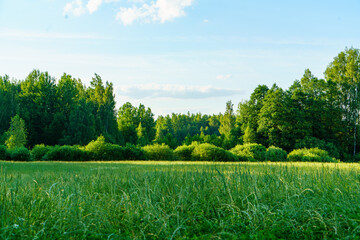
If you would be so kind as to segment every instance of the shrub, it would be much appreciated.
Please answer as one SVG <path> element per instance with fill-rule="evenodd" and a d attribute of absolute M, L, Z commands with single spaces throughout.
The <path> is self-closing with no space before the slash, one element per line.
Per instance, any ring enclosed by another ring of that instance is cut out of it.
<path fill-rule="evenodd" d="M 106 150 L 103 155 L 101 159 L 106 160 L 123 160 L 125 159 L 124 152 L 124 147 L 115 144 L 111 144 L 107 143 L 105 146 Z"/>
<path fill-rule="evenodd" d="M 163 144 L 159 145 L 161 144 L 148 145 L 141 148 L 144 150 L 146 158 L 149 160 L 175 160 L 175 156 L 173 150 L 167 145 Z"/>
<path fill-rule="evenodd" d="M 124 148 L 123 147 L 124 153 L 124 159 L 127 160 L 146 160 L 146 158 L 144 150 L 140 148 L 135 146 L 135 145 L 129 143 L 128 142 Z"/>
<path fill-rule="evenodd" d="M 8 156 L 7 152 L 7 148 L 5 146 L 1 145 L 0 146 L 0 160 L 6 160 L 7 158 L 7 154 Z"/>
<path fill-rule="evenodd" d="M 18 147 L 11 150 L 10 151 L 10 156 L 11 160 L 18 161 L 30 161 L 31 159 L 30 151 L 27 148 L 23 147 Z"/>
<path fill-rule="evenodd" d="M 71 146 L 65 145 L 63 146 L 59 146 L 49 147 L 49 151 L 44 155 L 43 160 L 48 160 L 67 161 L 86 161 L 88 158 L 87 153 L 83 150 L 81 149 L 77 146 Z"/>
<path fill-rule="evenodd" d="M 118 145 L 113 144 L 105 142 L 105 138 L 101 135 L 94 141 L 92 141 L 84 148 L 88 154 L 88 157 L 93 160 L 124 160 L 125 158 L 125 152 L 124 148 Z"/>
<path fill-rule="evenodd" d="M 292 161 L 311 162 L 340 162 L 337 159 L 330 157 L 327 151 L 318 148 L 314 148 L 306 149 L 308 148 L 304 148 L 302 149 L 296 149 L 289 153 L 287 157 L 288 161 Z"/>
<path fill-rule="evenodd" d="M 282 162 L 287 161 L 287 152 L 281 148 L 275 147 L 276 146 L 271 146 L 266 150 L 265 157 L 266 161 L 278 161 Z"/>
<path fill-rule="evenodd" d="M 196 145 L 194 144 L 190 144 L 192 145 L 184 145 L 177 147 L 174 151 L 175 155 L 181 160 L 188 161 L 192 160 L 192 154 L 194 150 Z"/>
<path fill-rule="evenodd" d="M 238 159 L 234 154 L 224 149 L 208 143 L 202 143 L 204 144 L 200 144 L 196 145 L 192 153 L 192 159 L 196 161 L 237 161 Z"/>
<path fill-rule="evenodd" d="M 265 159 L 266 148 L 262 145 L 261 144 L 251 143 L 252 144 L 237 145 L 233 148 L 230 151 L 238 157 L 240 161 L 264 161 Z"/>
<path fill-rule="evenodd" d="M 295 145 L 295 149 L 299 149 L 306 148 L 310 149 L 311 148 L 318 148 L 327 151 L 331 157 L 338 158 L 340 157 L 340 153 L 338 148 L 333 143 L 322 140 L 315 137 L 310 137 L 308 136 L 303 139 L 299 140 Z"/>
<path fill-rule="evenodd" d="M 43 145 L 45 144 L 41 144 L 39 145 L 35 145 L 31 151 L 31 156 L 33 161 L 34 160 L 38 161 L 43 160 L 43 158 L 50 149 L 50 147 L 48 146 Z"/>
<path fill-rule="evenodd" d="M 103 137 L 102 135 L 97 138 L 97 139 L 92 141 L 85 146 L 85 150 L 86 150 L 90 159 L 95 160 L 103 160 L 109 149 L 107 149 L 107 144 L 105 141 L 104 135 Z"/>

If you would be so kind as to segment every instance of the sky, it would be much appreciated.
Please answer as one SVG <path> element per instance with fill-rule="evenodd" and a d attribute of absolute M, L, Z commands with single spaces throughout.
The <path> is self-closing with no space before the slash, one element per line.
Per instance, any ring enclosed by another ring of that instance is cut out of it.
<path fill-rule="evenodd" d="M 64 72 L 80 79 L 88 86 L 95 72 L 105 80 L 113 83 L 118 108 L 127 101 L 137 106 L 141 103 L 150 108 L 156 116 L 174 113 L 192 113 L 217 114 L 225 111 L 226 102 L 231 99 L 235 111 L 239 102 L 248 99 L 253 90 L 260 84 L 271 86 L 275 83 L 286 90 L 296 79 L 300 79 L 308 67 L 316 77 L 323 78 L 323 72 L 336 55 L 347 47 L 359 48 L 360 38 L 359 24 L 360 20 L 360 0 L 333 1 L 285 0 L 221 0 L 64 0 L 0 0 L 0 76 L 6 74 L 15 79 L 24 79 L 34 69 L 47 72 L 58 80 Z"/>

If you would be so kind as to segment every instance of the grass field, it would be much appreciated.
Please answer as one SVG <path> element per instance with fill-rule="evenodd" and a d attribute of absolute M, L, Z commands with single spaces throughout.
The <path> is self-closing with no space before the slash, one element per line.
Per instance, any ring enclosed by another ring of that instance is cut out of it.
<path fill-rule="evenodd" d="M 226 163 L 164 162 L 103 162 L 99 163 L 33 162 L 28 163 L 8 162 L 0 162 L 0 239 L 190 239 L 278 239 L 360 239 L 360 164 L 283 163 Z"/>

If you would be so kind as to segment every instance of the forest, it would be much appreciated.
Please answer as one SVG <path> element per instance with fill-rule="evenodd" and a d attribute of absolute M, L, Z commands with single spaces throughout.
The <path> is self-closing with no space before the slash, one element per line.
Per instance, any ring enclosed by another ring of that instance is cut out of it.
<path fill-rule="evenodd" d="M 0 77 L 0 145 L 5 145 L 8 149 L 25 146 L 29 150 L 41 144 L 45 146 L 84 146 L 101 137 L 108 143 L 114 145 L 140 147 L 163 144 L 175 149 L 182 145 L 187 146 L 195 142 L 201 144 L 206 143 L 227 150 L 232 149 L 238 145 L 257 144 L 267 147 L 273 146 L 290 152 L 296 149 L 309 148 L 317 148 L 328 151 L 332 157 L 346 161 L 356 161 L 360 160 L 359 149 L 359 117 L 360 103 L 358 93 L 360 81 L 360 50 L 355 48 L 347 48 L 335 57 L 325 70 L 323 79 L 318 78 L 307 68 L 300 80 L 295 80 L 288 89 L 283 89 L 275 84 L 271 86 L 261 85 L 255 88 L 249 99 L 238 103 L 237 107 L 230 101 L 226 102 L 224 113 L 209 115 L 199 113 L 175 114 L 156 117 L 151 109 L 142 104 L 134 106 L 127 101 L 117 110 L 115 99 L 113 84 L 103 80 L 99 75 L 95 74 L 89 86 L 85 86 L 81 80 L 65 73 L 57 80 L 47 72 L 34 70 L 23 80 L 13 79 L 7 75 Z"/>

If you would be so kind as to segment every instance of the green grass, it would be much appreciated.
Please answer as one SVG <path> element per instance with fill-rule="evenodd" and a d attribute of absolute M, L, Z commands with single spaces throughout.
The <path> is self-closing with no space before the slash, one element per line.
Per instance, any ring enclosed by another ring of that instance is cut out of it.
<path fill-rule="evenodd" d="M 0 162 L 0 239 L 190 239 L 279 239 L 360 239 L 360 165 L 340 163 L 336 164 L 308 163 L 224 163 L 168 162 L 98 162 L 82 163 L 54 162 Z"/>

